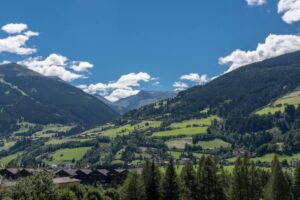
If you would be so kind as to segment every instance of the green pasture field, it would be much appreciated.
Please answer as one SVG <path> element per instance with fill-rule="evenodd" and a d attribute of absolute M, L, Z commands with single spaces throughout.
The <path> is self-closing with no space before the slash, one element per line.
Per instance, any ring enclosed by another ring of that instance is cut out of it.
<path fill-rule="evenodd" d="M 262 109 L 256 112 L 256 114 L 260 115 L 275 114 L 277 112 L 284 112 L 284 106 L 276 107 L 278 106 L 267 106 L 263 108 Z"/>
<path fill-rule="evenodd" d="M 0 147 L 0 151 L 3 150 L 8 150 L 8 149 L 16 144 L 16 141 L 5 141 L 4 144 L 4 146 Z"/>
<path fill-rule="evenodd" d="M 56 138 L 52 138 L 44 144 L 47 144 L 45 145 L 57 144 L 61 144 L 69 142 L 84 142 L 89 141 L 95 139 L 95 137 L 90 137 L 92 138 L 61 138 L 63 139 Z"/>
<path fill-rule="evenodd" d="M 56 164 L 64 163 L 68 163 L 72 162 L 73 158 L 76 161 L 80 160 L 91 148 L 92 147 L 80 147 L 76 148 L 68 148 L 60 149 L 52 153 L 48 156 L 49 158 L 52 157 L 52 160 L 47 160 L 46 162 L 51 165 Z"/>
<path fill-rule="evenodd" d="M 128 124 L 121 126 L 117 128 L 112 128 L 101 132 L 101 134 L 102 136 L 115 137 L 119 135 L 121 136 L 122 135 L 128 135 L 132 130 L 133 132 L 134 128 L 132 125 Z"/>
<path fill-rule="evenodd" d="M 154 137 L 162 137 L 179 136 L 190 136 L 202 134 L 206 134 L 207 132 L 208 127 L 189 127 L 187 128 L 175 129 L 171 130 L 155 132 L 151 135 Z"/>
<path fill-rule="evenodd" d="M 138 130 L 144 130 L 150 128 L 156 128 L 160 127 L 160 126 L 162 122 L 160 121 L 154 121 L 148 120 L 150 121 L 143 121 L 139 123 L 133 125 L 129 124 L 124 125 L 116 128 L 107 129 L 107 130 L 101 132 L 102 137 L 103 136 L 114 137 L 122 135 L 127 135 L 134 131 L 135 129 Z"/>
<path fill-rule="evenodd" d="M 139 123 L 134 125 L 134 128 L 138 130 L 142 130 L 150 128 L 159 128 L 161 126 L 162 122 L 160 121 L 154 121 L 148 120 L 150 121 L 143 121 Z"/>
<path fill-rule="evenodd" d="M 171 157 L 175 159 L 179 159 L 183 152 L 181 151 L 168 151 L 168 153 Z"/>
<path fill-rule="evenodd" d="M 205 141 L 200 141 L 196 144 L 202 147 L 204 149 L 215 149 L 223 147 L 224 148 L 228 148 L 232 145 L 231 144 L 224 141 L 225 140 L 217 139 L 213 139 L 215 140 Z"/>
<path fill-rule="evenodd" d="M 256 112 L 256 114 L 260 115 L 269 114 L 274 114 L 279 111 L 279 112 L 283 112 L 284 110 L 284 105 L 291 105 L 298 106 L 300 103 L 300 90 L 298 87 L 298 89 L 280 98 L 261 109 Z"/>
<path fill-rule="evenodd" d="M 179 138 L 167 140 L 165 143 L 169 149 L 178 149 L 182 150 L 184 149 L 186 144 L 192 145 L 192 137 L 185 137 L 183 138 Z"/>
<path fill-rule="evenodd" d="M 9 164 L 10 162 L 18 157 L 18 155 L 20 156 L 24 153 L 22 152 L 17 152 L 17 153 L 9 155 L 0 159 L 0 164 L 1 166 L 5 166 Z"/>
<path fill-rule="evenodd" d="M 74 125 L 70 125 L 54 124 L 49 124 L 45 126 L 44 127 L 42 131 L 44 132 L 49 131 L 60 131 L 64 132 L 68 131 L 74 127 Z"/>
<path fill-rule="evenodd" d="M 271 163 L 274 158 L 275 154 L 276 153 L 271 153 L 258 157 L 254 157 L 249 159 L 252 161 L 257 162 L 257 161 Z M 295 158 L 300 159 L 300 153 L 295 153 L 297 154 L 293 154 L 292 156 L 280 154 L 277 154 L 277 156 L 280 161 L 287 160 L 289 162 L 291 162 L 293 158 Z M 236 161 L 237 157 L 233 157 L 226 160 L 230 162 L 230 163 L 234 163 Z"/>
<path fill-rule="evenodd" d="M 186 127 L 195 125 L 200 126 L 210 126 L 213 120 L 218 118 L 215 116 L 210 116 L 210 117 L 198 119 L 185 120 L 185 121 L 174 123 L 173 123 L 169 126 L 174 129 L 182 128 L 186 128 Z"/>

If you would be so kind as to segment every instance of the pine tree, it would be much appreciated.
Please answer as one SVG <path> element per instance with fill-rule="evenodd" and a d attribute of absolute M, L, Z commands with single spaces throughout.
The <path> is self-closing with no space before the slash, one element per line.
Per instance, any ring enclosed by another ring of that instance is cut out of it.
<path fill-rule="evenodd" d="M 207 157 L 204 161 L 202 167 L 198 168 L 202 170 L 199 174 L 198 181 L 198 188 L 200 196 L 198 196 L 199 199 L 208 200 L 221 200 L 225 199 L 224 189 L 223 189 L 221 177 L 219 175 L 219 170 L 215 160 L 209 157 Z"/>
<path fill-rule="evenodd" d="M 265 190 L 264 200 L 292 200 L 293 198 L 292 194 L 291 189 L 287 180 L 283 173 L 282 169 L 278 160 L 277 156 L 275 156 L 272 165 L 272 169 L 271 176 Z"/>
<path fill-rule="evenodd" d="M 294 199 L 296 200 L 300 200 L 300 163 L 298 163 L 295 169 L 294 174 L 294 178 L 293 189 Z"/>
<path fill-rule="evenodd" d="M 259 176 L 260 176 L 259 170 L 257 168 L 254 163 L 255 162 L 252 162 L 249 167 L 248 181 L 249 185 L 248 196 L 248 200 L 256 200 L 261 198 L 262 194 L 262 184 Z"/>
<path fill-rule="evenodd" d="M 202 172 L 205 162 L 206 158 L 203 154 L 200 159 L 200 163 L 199 161 L 196 173 L 196 182 L 197 186 L 196 191 L 198 195 L 197 194 L 198 198 L 199 199 L 203 199 L 202 191 L 201 191 L 202 189 L 201 188 L 203 183 L 202 182 Z"/>
<path fill-rule="evenodd" d="M 145 189 L 142 181 L 140 177 L 137 173 L 138 172 L 133 172 L 129 174 L 126 180 L 121 189 L 120 196 L 121 196 L 121 200 L 145 200 Z"/>
<path fill-rule="evenodd" d="M 162 181 L 161 190 L 161 196 L 160 200 L 179 200 L 179 187 L 178 185 L 176 172 L 174 167 L 173 160 L 170 160 L 170 161 L 167 167 L 164 177 Z"/>
<path fill-rule="evenodd" d="M 159 187 L 160 175 L 159 170 L 155 164 L 154 161 L 150 162 L 149 160 L 146 160 L 146 162 L 143 168 L 142 174 L 145 188 L 146 199 L 149 200 L 158 200 L 160 195 L 159 192 Z"/>
<path fill-rule="evenodd" d="M 253 162 L 251 164 L 248 157 L 244 157 L 242 160 L 242 158 L 238 158 L 236 162 L 235 167 L 233 171 L 232 183 L 231 184 L 230 194 L 229 196 L 231 200 L 256 200 L 261 198 L 262 194 L 262 182 L 260 178 L 260 174 L 257 168 Z"/>
<path fill-rule="evenodd" d="M 191 163 L 187 163 L 183 168 L 181 172 L 181 199 L 184 200 L 196 200 L 197 198 L 197 192 L 195 192 L 196 187 L 197 189 L 195 176 L 196 174 Z"/>
<path fill-rule="evenodd" d="M 229 197 L 230 200 L 247 200 L 247 189 L 248 187 L 247 182 L 248 177 L 247 176 L 248 171 L 247 167 L 243 166 L 245 165 L 245 161 L 241 160 L 243 159 L 239 157 L 236 161 L 235 164 L 235 166 L 233 170 L 233 175 L 232 180 Z"/>

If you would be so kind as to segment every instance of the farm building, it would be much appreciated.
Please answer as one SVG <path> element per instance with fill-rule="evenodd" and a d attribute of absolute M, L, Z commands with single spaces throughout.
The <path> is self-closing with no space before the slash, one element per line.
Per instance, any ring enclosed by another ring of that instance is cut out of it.
<path fill-rule="evenodd" d="M 55 173 L 56 178 L 57 177 L 73 177 L 77 175 L 76 170 L 72 169 L 62 169 L 58 171 Z"/>
<path fill-rule="evenodd" d="M 61 169 L 55 172 L 53 170 L 39 169 L 29 169 L 25 168 L 21 169 L 15 168 L 8 168 L 0 170 L 0 175 L 6 180 L 14 180 L 19 178 L 26 177 L 42 172 L 47 172 L 51 173 L 56 177 L 52 180 L 57 184 L 70 184 L 74 182 L 80 182 L 86 184 L 99 184 L 106 185 L 111 183 L 118 184 L 122 183 L 126 178 L 128 173 L 128 169 L 113 169 L 115 170 L 97 169 L 93 170 L 89 169 Z"/>
<path fill-rule="evenodd" d="M 18 176 L 19 169 L 15 168 L 9 168 L 5 169 L 2 169 L 0 172 L 1 176 L 2 176 L 8 179 L 16 179 Z"/>

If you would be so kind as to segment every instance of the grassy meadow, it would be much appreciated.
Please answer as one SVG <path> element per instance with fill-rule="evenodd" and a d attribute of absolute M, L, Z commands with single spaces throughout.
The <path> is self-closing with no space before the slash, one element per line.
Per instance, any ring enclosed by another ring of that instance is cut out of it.
<path fill-rule="evenodd" d="M 300 90 L 298 87 L 298 89 L 278 99 L 266 106 L 256 112 L 256 114 L 262 115 L 267 114 L 274 114 L 277 112 L 283 112 L 284 110 L 284 105 L 291 105 L 298 106 L 300 103 Z"/>
<path fill-rule="evenodd" d="M 45 160 L 46 162 L 47 163 L 51 165 L 55 164 L 64 163 L 71 163 L 73 160 L 76 161 L 80 160 L 91 148 L 92 147 L 79 147 L 77 148 L 68 148 L 60 149 L 54 152 L 49 155 L 48 156 L 49 159 Z"/>

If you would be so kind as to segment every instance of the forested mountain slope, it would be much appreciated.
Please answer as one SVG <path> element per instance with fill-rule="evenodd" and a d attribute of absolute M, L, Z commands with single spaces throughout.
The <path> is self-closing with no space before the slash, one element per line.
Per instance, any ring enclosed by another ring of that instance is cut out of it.
<path fill-rule="evenodd" d="M 7 126 L 13 126 L 17 120 L 22 120 L 34 123 L 41 124 L 58 123 L 62 124 L 73 123 L 82 124 L 87 126 L 104 123 L 112 120 L 118 116 L 116 112 L 95 97 L 85 93 L 81 90 L 55 77 L 45 77 L 22 66 L 15 64 L 0 65 L 0 108 L 1 106 L 0 118 L 1 130 L 3 130 L 7 123 Z"/>
<path fill-rule="evenodd" d="M 292 53 L 245 66 L 229 73 L 224 74 L 205 85 L 191 88 L 178 94 L 177 97 L 167 102 L 164 106 L 156 107 L 152 105 L 143 107 L 137 111 L 130 112 L 124 118 L 146 118 L 156 116 L 156 117 L 163 116 L 163 114 L 168 113 L 171 118 L 187 118 L 195 115 L 205 108 L 210 108 L 211 111 L 223 117 L 235 117 L 246 116 L 261 107 L 267 105 L 270 101 L 296 89 L 300 84 L 300 51 Z"/>

